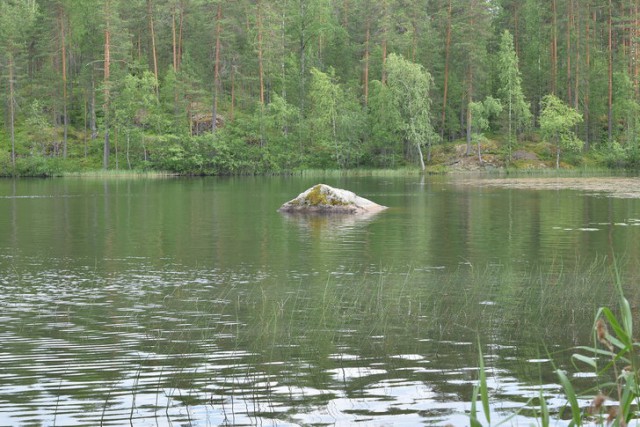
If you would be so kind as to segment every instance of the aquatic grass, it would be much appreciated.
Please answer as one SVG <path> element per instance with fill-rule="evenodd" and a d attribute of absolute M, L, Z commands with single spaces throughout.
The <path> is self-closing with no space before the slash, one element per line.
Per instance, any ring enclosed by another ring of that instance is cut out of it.
<path fill-rule="evenodd" d="M 66 172 L 62 174 L 61 178 L 97 178 L 101 179 L 116 178 L 124 178 L 128 179 L 143 178 L 161 178 L 176 177 L 181 175 L 172 172 L 164 171 L 136 170 L 112 170 L 114 169 L 105 170 L 101 169 L 99 170 L 78 171 L 72 172 Z"/>
<path fill-rule="evenodd" d="M 539 418 L 541 423 L 541 427 L 549 427 L 550 423 L 550 418 L 549 409 L 547 405 L 546 400 L 542 388 L 539 388 L 539 396 L 538 398 L 540 403 L 540 407 Z"/>
<path fill-rule="evenodd" d="M 485 416 L 485 418 L 488 424 L 491 424 L 490 409 L 487 382 L 486 372 L 484 363 L 484 359 L 481 347 L 480 340 L 478 340 L 479 366 L 479 390 Z"/>
<path fill-rule="evenodd" d="M 487 382 L 487 370 L 484 361 L 484 357 L 480 339 L 478 338 L 477 347 L 478 345 L 478 378 L 477 383 L 473 386 L 469 416 L 471 426 L 478 427 L 482 427 L 483 423 L 479 420 L 477 406 L 478 400 L 481 403 L 486 425 L 491 426 L 491 409 L 488 385 Z M 530 397 L 519 409 L 515 410 L 509 415 L 499 421 L 495 426 L 508 425 L 510 421 L 522 413 L 523 411 L 531 406 L 535 399 Z M 540 411 L 540 420 L 543 427 L 549 427 L 549 411 L 541 388 L 539 389 Z"/>
<path fill-rule="evenodd" d="M 264 408 L 245 407 L 257 398 L 268 399 L 267 407 L 282 405 L 303 411 L 298 402 L 285 402 L 262 384 L 275 380 L 282 386 L 310 387 L 328 391 L 336 386 L 327 371 L 336 366 L 360 366 L 349 360 L 338 362 L 332 358 L 351 348 L 356 356 L 368 357 L 390 368 L 403 367 L 391 356 L 401 354 L 420 354 L 444 359 L 452 354 L 445 344 L 438 342 L 453 335 L 458 342 L 469 342 L 479 357 L 483 350 L 472 345 L 478 339 L 495 341 L 493 323 L 499 321 L 505 336 L 525 334 L 531 342 L 543 340 L 548 331 L 540 319 L 550 323 L 575 322 L 562 330 L 570 340 L 583 340 L 583 334 L 570 331 L 592 321 L 597 303 L 606 302 L 607 287 L 600 270 L 608 265 L 600 258 L 592 266 L 589 262 L 570 270 L 561 264 L 527 273 L 512 271 L 500 265 L 488 265 L 483 268 L 461 264 L 457 270 L 425 269 L 408 266 L 346 271 L 306 276 L 291 282 L 277 278 L 252 283 L 235 284 L 232 277 L 203 288 L 199 281 L 167 289 L 162 297 L 162 311 L 169 317 L 182 317 L 172 330 L 155 322 L 151 313 L 136 313 L 136 323 L 147 325 L 148 340 L 142 347 L 168 359 L 134 361 L 137 379 L 128 394 L 162 393 L 162 389 L 173 390 L 156 404 L 165 407 L 167 419 L 175 422 L 185 414 L 175 412 L 199 403 L 197 394 L 206 386 L 207 404 L 226 411 L 230 419 L 237 414 L 255 414 Z M 520 410 L 499 418 L 484 419 L 494 403 L 487 377 L 493 372 L 488 358 L 478 362 L 485 378 L 479 382 L 476 413 L 480 424 L 506 424 L 518 414 L 538 417 L 544 427 L 550 417 L 559 416 L 556 408 L 547 408 L 542 390 Z M 207 368 L 218 363 L 203 352 L 202 356 L 191 357 L 202 350 L 203 343 L 222 350 L 243 352 L 237 359 L 223 362 L 224 368 Z M 152 389 L 142 380 L 147 364 L 169 369 Z M 450 360 L 444 369 L 459 369 L 476 356 L 470 347 L 457 353 L 461 360 Z M 365 387 L 367 379 L 343 384 L 349 392 Z M 321 405 L 332 398 L 324 395 L 316 398 L 311 405 Z M 133 297 L 132 304 L 143 306 L 153 302 Z M 602 312 L 613 337 L 617 331 Z M 584 391 L 576 399 L 584 411 Z M 572 301 L 564 302 L 582 295 L 581 306 Z M 631 394 L 622 388 L 623 402 Z M 508 303 L 515 304 L 515 309 L 504 310 Z M 565 356 L 555 348 L 554 358 Z M 620 271 L 620 282 L 629 279 Z M 625 328 L 625 322 L 619 319 L 618 326 Z M 121 386 L 113 382 L 114 392 Z M 571 384 L 576 391 L 580 384 Z M 610 313 L 618 317 L 617 309 Z M 564 360 L 559 365 L 566 369 Z"/>
<path fill-rule="evenodd" d="M 321 178 L 325 177 L 329 178 L 350 177 L 387 177 L 391 178 L 395 177 L 416 176 L 422 175 L 422 171 L 418 168 L 406 167 L 408 168 L 388 169 L 322 169 L 308 169 L 299 171 L 293 174 L 296 175 L 311 178 Z"/>
<path fill-rule="evenodd" d="M 517 177 L 521 176 L 532 177 L 588 177 L 601 176 L 624 175 L 628 173 L 627 171 L 621 170 L 608 169 L 604 167 L 594 166 L 577 166 L 570 168 L 563 168 L 559 169 L 551 168 L 508 168 L 487 172 L 489 174 L 509 175 L 509 177 Z"/>

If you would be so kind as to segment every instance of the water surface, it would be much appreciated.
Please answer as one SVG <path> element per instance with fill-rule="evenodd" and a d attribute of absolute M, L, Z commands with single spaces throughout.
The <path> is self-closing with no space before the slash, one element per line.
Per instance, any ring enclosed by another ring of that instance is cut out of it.
<path fill-rule="evenodd" d="M 636 277 L 639 252 L 640 201 L 575 190 L 498 188 L 445 178 L 295 178 L 115 179 L 0 180 L 0 390 L 0 425 L 259 425 L 365 425 L 466 424 L 473 385 L 477 383 L 478 341 L 484 354 L 490 382 L 493 419 L 498 420 L 525 406 L 533 408 L 541 386 L 548 404 L 556 414 L 565 402 L 550 361 L 572 370 L 568 360 L 572 345 L 588 344 L 595 308 L 615 300 L 609 266 L 614 254 L 620 261 L 623 277 Z M 391 208 L 367 219 L 332 217 L 291 217 L 275 212 L 281 204 L 319 181 L 347 189 Z M 575 377 L 576 387 L 592 385 L 594 379 Z M 628 297 L 636 304 L 638 296 L 630 285 Z M 523 421 L 532 415 L 531 410 L 521 412 Z"/>

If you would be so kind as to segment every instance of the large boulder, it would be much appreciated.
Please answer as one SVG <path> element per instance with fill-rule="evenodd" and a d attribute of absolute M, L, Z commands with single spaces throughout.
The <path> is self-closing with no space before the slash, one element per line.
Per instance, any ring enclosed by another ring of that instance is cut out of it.
<path fill-rule="evenodd" d="M 304 192 L 294 199 L 285 203 L 280 207 L 279 211 L 289 213 L 305 213 L 348 214 L 359 214 L 379 212 L 387 208 L 359 196 L 350 191 L 339 189 L 323 184 L 317 184 Z"/>

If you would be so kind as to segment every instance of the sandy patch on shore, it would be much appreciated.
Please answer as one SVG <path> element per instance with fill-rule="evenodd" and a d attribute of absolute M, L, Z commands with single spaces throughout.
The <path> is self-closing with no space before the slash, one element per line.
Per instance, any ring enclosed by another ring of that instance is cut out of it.
<path fill-rule="evenodd" d="M 640 198 L 640 178 L 616 177 L 592 177 L 588 178 L 509 178 L 470 180 L 465 180 L 465 184 L 493 187 L 522 189 L 539 190 L 561 190 L 565 189 L 576 190 L 595 193 L 604 193 L 609 196 L 623 198 Z"/>

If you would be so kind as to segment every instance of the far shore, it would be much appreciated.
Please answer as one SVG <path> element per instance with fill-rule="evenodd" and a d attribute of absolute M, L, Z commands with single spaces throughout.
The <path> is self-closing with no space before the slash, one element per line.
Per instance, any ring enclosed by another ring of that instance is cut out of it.
<path fill-rule="evenodd" d="M 533 190 L 576 190 L 597 193 L 603 193 L 610 197 L 627 198 L 640 198 L 640 177 L 557 177 L 539 176 L 539 177 L 479 179 L 464 179 L 457 182 L 467 185 Z"/>

